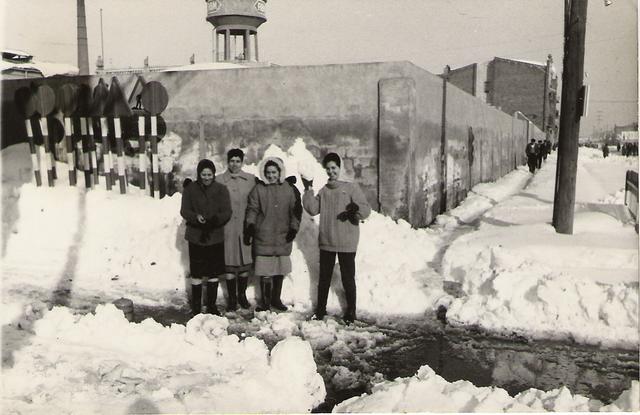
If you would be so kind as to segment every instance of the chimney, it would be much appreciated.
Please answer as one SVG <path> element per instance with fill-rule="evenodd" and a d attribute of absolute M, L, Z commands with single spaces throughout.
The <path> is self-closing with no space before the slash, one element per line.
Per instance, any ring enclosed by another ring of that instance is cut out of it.
<path fill-rule="evenodd" d="M 79 71 L 79 75 L 89 75 L 88 44 L 86 21 L 85 3 L 84 0 L 77 0 L 77 48 L 78 46 L 77 62 Z"/>

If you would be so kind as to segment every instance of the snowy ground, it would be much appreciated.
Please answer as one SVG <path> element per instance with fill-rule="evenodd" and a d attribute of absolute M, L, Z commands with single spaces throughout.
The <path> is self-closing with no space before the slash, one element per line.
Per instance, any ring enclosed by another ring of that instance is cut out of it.
<path fill-rule="evenodd" d="M 356 354 L 375 350 L 386 338 L 375 326 L 344 327 L 333 316 L 322 322 L 306 321 L 313 307 L 318 272 L 317 219 L 305 216 L 292 255 L 293 273 L 284 280 L 283 302 L 293 305 L 291 313 L 258 313 L 245 319 L 200 317 L 183 326 L 163 327 L 151 320 L 131 325 L 111 307 L 99 307 L 95 315 L 81 316 L 99 303 L 107 303 L 124 295 L 137 305 L 185 307 L 188 258 L 179 214 L 180 194 L 157 201 L 130 188 L 126 196 L 99 187 L 90 191 L 65 185 L 66 165 L 59 163 L 56 188 L 34 187 L 27 145 L 16 145 L 2 151 L 3 244 L 2 249 L 3 393 L 5 408 L 24 412 L 52 406 L 58 411 L 77 412 L 79 408 L 154 409 L 161 411 L 308 411 L 326 397 L 310 350 L 327 352 L 332 357 L 331 382 L 335 388 L 348 388 L 363 382 L 361 374 L 346 368 Z M 626 221 L 620 190 L 624 188 L 624 171 L 637 165 L 637 158 L 625 159 L 615 155 L 603 161 L 595 151 L 581 149 L 575 236 L 558 236 L 550 225 L 555 156 L 533 177 L 522 167 L 494 183 L 477 185 L 462 205 L 439 218 L 431 229 L 414 230 L 404 221 L 394 221 L 375 212 L 362 226 L 357 268 L 359 317 L 371 323 L 414 321 L 433 315 L 440 305 L 448 306 L 447 319 L 451 325 L 475 325 L 505 334 L 568 339 L 595 344 L 638 347 L 637 235 Z M 298 166 L 313 166 L 316 188 L 323 185 L 324 173 L 300 140 L 285 152 L 272 146 L 266 154 L 283 157 L 289 174 L 295 174 Z M 336 275 L 328 306 L 329 312 L 340 316 L 341 283 Z M 517 402 L 535 408 L 554 409 L 547 395 Z M 348 410 L 404 410 L 400 407 L 357 405 Z M 435 377 L 424 367 L 415 379 L 435 385 Z M 452 282 L 460 283 L 463 292 L 452 296 L 443 286 Z M 437 393 L 452 397 L 457 387 L 444 385 Z M 504 406 L 461 406 L 454 410 L 482 410 Z M 165 358 L 143 357 L 156 348 Z M 43 369 L 47 375 L 37 382 L 30 380 Z M 68 306 L 46 311 L 50 303 Z M 205 381 L 199 381 L 206 374 L 215 374 Z M 378 375 L 366 381 L 381 382 Z M 238 334 L 228 334 L 228 325 Z"/>

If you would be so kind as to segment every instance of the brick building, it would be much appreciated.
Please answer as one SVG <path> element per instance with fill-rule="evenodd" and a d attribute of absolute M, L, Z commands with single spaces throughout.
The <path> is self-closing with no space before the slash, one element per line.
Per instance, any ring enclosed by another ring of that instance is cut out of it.
<path fill-rule="evenodd" d="M 479 64 L 475 63 L 462 67 L 445 71 L 448 81 L 468 93 L 478 97 L 487 103 L 511 115 L 518 111 L 522 113 L 540 129 L 553 141 L 557 140 L 559 112 L 557 108 L 558 98 L 558 82 L 550 54 L 546 64 L 498 57 L 488 62 Z"/>

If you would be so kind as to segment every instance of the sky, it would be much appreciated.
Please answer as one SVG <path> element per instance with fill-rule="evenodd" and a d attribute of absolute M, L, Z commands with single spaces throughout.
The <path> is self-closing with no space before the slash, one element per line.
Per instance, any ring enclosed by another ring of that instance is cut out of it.
<path fill-rule="evenodd" d="M 259 29 L 260 60 L 282 65 L 301 65 L 408 60 L 433 73 L 440 73 L 446 64 L 454 68 L 476 62 L 485 62 L 496 56 L 544 62 L 551 53 L 559 74 L 562 69 L 563 39 L 563 0 L 267 0 L 267 20 Z M 86 0 L 90 67 L 94 70 L 97 57 L 101 54 L 100 27 L 100 8 L 103 14 L 105 64 L 107 68 L 139 67 L 148 55 L 150 65 L 186 65 L 193 53 L 197 62 L 212 61 L 212 27 L 206 20 L 206 0 Z M 589 114 L 582 120 L 581 135 L 586 135 L 595 130 L 638 121 L 638 17 L 637 2 L 633 0 L 615 0 L 606 8 L 602 0 L 590 0 L 586 33 L 585 80 L 591 87 Z M 36 60 L 76 64 L 76 0 L 0 0 L 1 47 L 29 51 Z"/>

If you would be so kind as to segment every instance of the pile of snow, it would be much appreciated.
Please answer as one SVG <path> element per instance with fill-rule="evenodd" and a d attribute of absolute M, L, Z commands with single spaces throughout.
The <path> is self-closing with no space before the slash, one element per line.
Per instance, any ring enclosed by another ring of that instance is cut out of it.
<path fill-rule="evenodd" d="M 149 318 L 138 324 L 128 322 L 121 311 L 110 305 L 98 307 L 95 314 L 81 316 L 73 315 L 68 308 L 57 307 L 36 321 L 28 328 L 32 334 L 28 345 L 14 352 L 14 366 L 3 372 L 3 408 L 10 411 L 36 413 L 121 413 L 138 412 L 169 413 L 234 412 L 307 412 L 321 403 L 325 397 L 324 383 L 317 371 L 309 343 L 293 336 L 277 343 L 270 353 L 264 342 L 252 337 L 241 340 L 236 336 L 227 334 L 227 318 L 199 314 L 185 326 L 175 325 L 164 327 Z"/>
<path fill-rule="evenodd" d="M 477 387 L 467 381 L 448 382 L 438 375 L 428 366 L 422 366 L 413 377 L 384 382 L 373 386 L 372 393 L 349 399 L 337 405 L 332 412 L 347 413 L 384 412 L 388 413 L 405 412 L 540 412 L 548 411 L 559 412 L 582 412 L 599 411 L 616 412 L 640 410 L 640 382 L 633 381 L 631 388 L 621 394 L 616 401 L 606 406 L 601 402 L 579 395 L 574 395 L 565 387 L 546 392 L 534 389 L 529 389 L 511 398 L 504 389 L 493 387 Z"/>
<path fill-rule="evenodd" d="M 638 347 L 638 237 L 632 225 L 624 222 L 624 207 L 616 204 L 605 205 L 600 202 L 609 195 L 620 194 L 630 161 L 620 157 L 603 159 L 596 151 L 581 150 L 578 163 L 577 200 L 573 235 L 557 234 L 551 224 L 556 155 L 552 154 L 541 170 L 537 171 L 530 184 L 522 192 L 499 203 L 484 215 L 476 231 L 457 238 L 447 250 L 443 258 L 442 271 L 444 279 L 459 283 L 466 296 L 444 300 L 442 304 L 448 307 L 447 319 L 453 325 L 476 325 L 492 331 L 509 334 L 515 333 L 529 337 L 567 339 L 585 343 L 608 346 Z"/>
<path fill-rule="evenodd" d="M 446 272 L 460 282 L 467 296 L 453 300 L 448 306 L 447 321 L 455 325 L 478 325 L 493 331 L 519 334 L 536 338 L 559 339 L 570 338 L 581 343 L 633 347 L 638 344 L 638 288 L 625 284 L 602 284 L 585 279 L 576 279 L 558 272 L 543 263 L 531 260 L 516 251 L 498 247 L 482 249 L 471 261 L 468 257 L 455 257 L 462 250 L 457 248 L 447 253 Z"/>
<path fill-rule="evenodd" d="M 184 304 L 186 297 L 184 290 L 188 285 L 188 266 L 187 243 L 183 240 L 184 228 L 179 212 L 181 195 L 177 194 L 157 201 L 130 186 L 127 195 L 120 195 L 117 186 L 109 193 L 102 183 L 88 192 L 83 186 L 71 187 L 67 184 L 66 164 L 58 162 L 59 179 L 54 187 L 37 187 L 31 183 L 22 185 L 17 206 L 18 215 L 9 219 L 11 230 L 3 265 L 5 275 L 20 275 L 21 282 L 53 291 L 63 279 L 69 280 L 73 295 L 99 295 L 107 300 L 125 296 L 142 304 L 165 303 Z M 361 237 L 357 257 L 358 308 L 361 316 L 382 317 L 388 315 L 421 315 L 430 309 L 444 295 L 441 278 L 427 265 L 438 250 L 438 235 L 432 231 L 414 229 L 405 221 L 396 221 L 374 212 L 361 226 Z M 319 250 L 317 241 L 319 217 L 311 218 L 305 213 L 292 255 L 293 271 L 284 281 L 283 300 L 299 311 L 311 312 L 316 299 L 319 261 Z M 327 179 L 323 168 L 300 139 L 286 152 L 272 145 L 264 155 L 282 157 L 289 175 L 299 176 L 299 166 L 313 177 L 316 191 L 324 185 Z M 328 311 L 339 314 L 344 295 L 336 263 L 336 276 L 328 302 Z M 161 153 L 162 157 L 173 161 L 180 150 L 180 141 L 169 133 L 162 142 L 166 147 Z M 255 297 L 255 281 L 248 290 L 249 297 Z M 249 165 L 247 171 L 257 173 L 255 165 Z M 14 286 L 15 279 L 7 278 L 8 287 Z M 223 301 L 221 284 L 219 299 Z"/>

